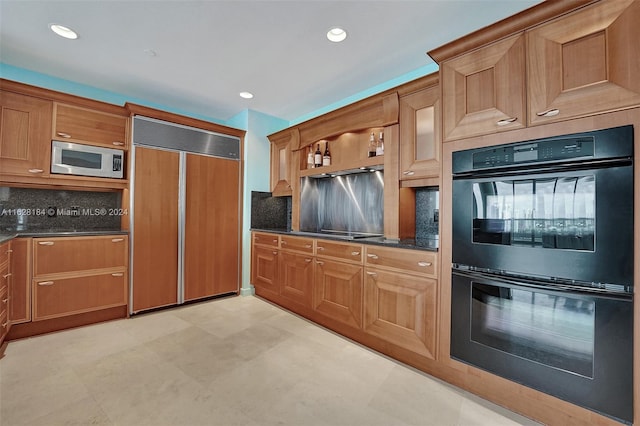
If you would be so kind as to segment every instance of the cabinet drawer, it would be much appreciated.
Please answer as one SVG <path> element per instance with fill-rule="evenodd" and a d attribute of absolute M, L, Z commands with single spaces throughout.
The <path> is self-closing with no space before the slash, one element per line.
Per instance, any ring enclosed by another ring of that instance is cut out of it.
<path fill-rule="evenodd" d="M 437 253 L 417 250 L 412 250 L 372 246 L 366 246 L 365 254 L 366 252 L 365 262 L 366 266 L 374 266 L 404 270 L 404 271 L 418 273 L 433 277 L 437 277 Z"/>
<path fill-rule="evenodd" d="M 314 240 L 309 238 L 288 236 L 281 236 L 280 239 L 281 248 L 285 250 L 293 250 L 306 253 L 313 254 L 313 246 Z"/>
<path fill-rule="evenodd" d="M 323 257 L 334 258 L 347 261 L 354 261 L 352 262 L 362 263 L 363 253 L 363 245 L 338 242 L 318 239 L 320 240 L 316 240 L 316 253 L 318 257 Z"/>
<path fill-rule="evenodd" d="M 86 275 L 68 278 L 47 280 L 34 280 L 32 285 L 33 303 L 33 321 L 87 312 L 112 307 L 125 305 L 127 301 L 127 275 L 125 270 L 119 272 L 91 275 Z"/>
<path fill-rule="evenodd" d="M 123 267 L 127 266 L 128 239 L 127 235 L 109 235 L 111 236 L 85 237 L 41 238 L 34 239 L 33 248 L 34 255 L 33 260 L 33 276 L 39 276 L 58 273 L 65 273 L 86 270 Z"/>
<path fill-rule="evenodd" d="M 127 117 L 102 112 L 89 109 L 60 104 L 55 104 L 55 127 L 53 138 L 59 140 L 82 141 L 106 146 L 114 148 L 118 147 L 122 149 L 126 148 Z"/>
<path fill-rule="evenodd" d="M 261 233 L 253 232 L 253 240 L 254 244 L 258 244 L 276 247 L 278 247 L 279 239 L 278 235 L 272 234 Z"/>

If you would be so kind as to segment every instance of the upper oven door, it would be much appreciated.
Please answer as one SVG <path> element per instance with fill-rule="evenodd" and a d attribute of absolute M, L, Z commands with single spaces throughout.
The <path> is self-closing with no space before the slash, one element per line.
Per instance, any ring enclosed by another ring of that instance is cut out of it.
<path fill-rule="evenodd" d="M 453 262 L 494 270 L 504 270 L 529 275 L 562 278 L 590 282 L 619 284 L 631 287 L 633 274 L 633 168 L 631 164 L 619 165 L 600 168 L 577 167 L 573 170 L 565 168 L 561 171 L 495 173 L 488 176 L 453 179 Z"/>

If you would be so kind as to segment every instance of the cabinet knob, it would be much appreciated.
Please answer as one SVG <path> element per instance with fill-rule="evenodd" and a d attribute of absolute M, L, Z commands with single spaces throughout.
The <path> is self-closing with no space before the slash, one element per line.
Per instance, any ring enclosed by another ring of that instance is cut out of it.
<path fill-rule="evenodd" d="M 354 251 L 350 253 L 352 254 L 350 255 L 355 256 L 357 256 L 361 253 L 358 251 Z"/>
<path fill-rule="evenodd" d="M 5 328 L 8 324 L 8 322 L 4 322 L 3 324 L 2 322 L 2 328 Z"/>
<path fill-rule="evenodd" d="M 311 261 L 311 259 L 309 258 L 305 258 L 305 262 L 308 263 L 312 262 Z"/>
<path fill-rule="evenodd" d="M 553 108 L 555 109 L 550 109 L 540 112 L 536 113 L 537 116 L 542 117 L 552 117 L 558 115 L 560 111 L 558 110 L 560 109 Z"/>
<path fill-rule="evenodd" d="M 321 251 L 326 249 L 322 246 L 317 246 L 317 250 L 320 250 Z"/>
<path fill-rule="evenodd" d="M 411 176 L 415 174 L 415 172 L 410 170 L 408 170 L 403 172 L 403 175 L 407 176 Z"/>
<path fill-rule="evenodd" d="M 432 265 L 432 263 L 430 262 L 419 261 L 418 263 L 417 261 L 418 266 L 424 267 L 428 267 Z"/>
<path fill-rule="evenodd" d="M 52 241 L 41 241 L 43 242 L 38 242 L 39 245 L 46 246 L 50 246 L 54 245 L 54 242 Z"/>
<path fill-rule="evenodd" d="M 57 135 L 63 138 L 71 138 L 71 135 L 67 133 L 61 132 L 57 132 Z"/>
<path fill-rule="evenodd" d="M 277 239 L 273 239 L 272 242 L 276 243 L 279 241 Z"/>
<path fill-rule="evenodd" d="M 280 244 L 286 245 L 287 243 L 288 242 L 284 240 L 280 242 L 282 243 Z"/>
<path fill-rule="evenodd" d="M 8 273 L 4 275 L 3 274 L 3 279 L 7 279 L 8 277 L 12 276 L 12 273 Z"/>
<path fill-rule="evenodd" d="M 42 173 L 45 171 L 42 169 L 32 168 L 34 169 L 29 169 L 28 172 L 33 174 L 37 174 Z"/>
<path fill-rule="evenodd" d="M 316 261 L 316 264 L 320 265 L 324 265 L 324 262 L 322 261 Z"/>
<path fill-rule="evenodd" d="M 305 248 L 310 248 L 313 246 L 311 244 L 307 244 L 306 243 Z"/>
<path fill-rule="evenodd" d="M 43 282 L 39 282 L 38 285 L 41 286 L 50 286 L 54 284 L 54 281 L 45 281 Z"/>
<path fill-rule="evenodd" d="M 373 272 L 367 271 L 366 274 L 372 277 L 377 277 L 377 273 Z"/>
<path fill-rule="evenodd" d="M 13 251 L 14 250 L 10 249 L 6 251 L 6 253 L 10 253 L 9 254 L 13 252 Z"/>
<path fill-rule="evenodd" d="M 273 251 L 272 253 L 273 255 L 277 255 L 279 253 L 277 251 Z"/>
<path fill-rule="evenodd" d="M 123 146 L 125 145 L 124 142 L 117 141 L 113 141 L 112 144 L 116 146 Z"/>
<path fill-rule="evenodd" d="M 2 300 L 2 303 L 7 303 L 9 299 L 7 298 L 6 298 Z"/>
<path fill-rule="evenodd" d="M 510 118 L 498 120 L 496 124 L 499 126 L 504 126 L 512 123 L 516 121 L 517 119 L 517 117 L 512 117 Z"/>
<path fill-rule="evenodd" d="M 125 240 L 122 238 L 113 238 L 111 241 L 115 243 L 117 242 L 121 242 Z"/>
<path fill-rule="evenodd" d="M 375 260 L 379 258 L 376 254 L 370 253 L 372 254 L 367 254 L 367 258 L 368 257 L 372 259 Z"/>

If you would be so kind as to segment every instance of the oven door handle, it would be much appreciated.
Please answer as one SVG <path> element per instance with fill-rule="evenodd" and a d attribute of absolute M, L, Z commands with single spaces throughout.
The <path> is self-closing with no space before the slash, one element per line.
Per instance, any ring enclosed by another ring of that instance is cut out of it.
<path fill-rule="evenodd" d="M 632 301 L 633 297 L 632 293 L 622 292 L 616 292 L 611 290 L 596 288 L 588 288 L 549 281 L 541 282 L 524 278 L 512 278 L 476 271 L 470 271 L 458 269 L 454 267 L 452 270 L 452 274 L 460 276 L 476 281 L 481 281 L 486 284 L 501 284 L 516 288 L 527 288 L 566 293 L 570 293 L 574 295 L 579 295 L 620 300 L 625 300 Z"/>

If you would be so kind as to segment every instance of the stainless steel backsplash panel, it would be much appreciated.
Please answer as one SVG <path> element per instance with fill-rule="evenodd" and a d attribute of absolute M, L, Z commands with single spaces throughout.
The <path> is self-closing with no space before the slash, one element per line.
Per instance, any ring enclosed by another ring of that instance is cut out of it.
<path fill-rule="evenodd" d="M 383 193 L 384 187 L 382 171 L 378 171 L 319 179 L 306 177 L 301 179 L 300 226 L 300 231 L 319 232 L 323 230 L 332 230 L 354 232 L 361 232 L 383 234 L 384 229 L 383 220 Z"/>

